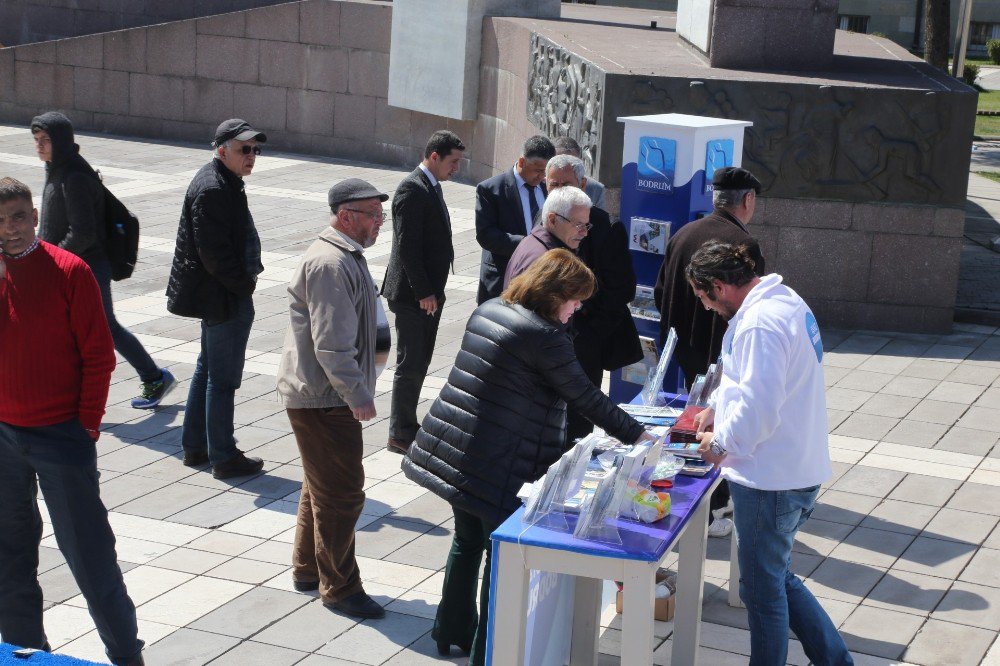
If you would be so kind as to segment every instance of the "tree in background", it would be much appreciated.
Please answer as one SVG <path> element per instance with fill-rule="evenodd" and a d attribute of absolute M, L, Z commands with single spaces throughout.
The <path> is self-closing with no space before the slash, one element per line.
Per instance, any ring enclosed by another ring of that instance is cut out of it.
<path fill-rule="evenodd" d="M 943 70 L 947 70 L 950 35 L 950 0 L 926 0 L 924 5 L 925 13 L 925 47 L 924 60 L 934 67 Z"/>

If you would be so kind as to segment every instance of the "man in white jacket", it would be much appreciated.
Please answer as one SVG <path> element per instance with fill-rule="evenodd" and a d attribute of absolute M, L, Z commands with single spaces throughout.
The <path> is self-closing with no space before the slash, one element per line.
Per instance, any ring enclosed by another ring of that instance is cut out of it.
<path fill-rule="evenodd" d="M 754 262 L 746 246 L 710 241 L 693 254 L 685 276 L 706 309 L 715 311 L 729 322 L 722 344 L 723 379 L 700 418 L 699 436 L 701 457 L 720 466 L 731 487 L 741 572 L 740 595 L 747 608 L 751 639 L 751 666 L 786 664 L 789 627 L 796 634 L 811 662 L 818 665 L 854 664 L 844 642 L 826 612 L 790 568 L 791 552 L 796 532 L 811 514 L 821 484 L 831 476 L 822 362 L 823 349 L 818 323 L 806 303 L 775 274 L 756 277 Z"/>

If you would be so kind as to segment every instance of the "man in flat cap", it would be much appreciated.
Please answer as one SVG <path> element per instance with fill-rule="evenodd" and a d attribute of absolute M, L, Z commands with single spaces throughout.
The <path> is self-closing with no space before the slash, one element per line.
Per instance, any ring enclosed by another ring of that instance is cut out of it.
<path fill-rule="evenodd" d="M 389 197 L 361 179 L 347 179 L 333 186 L 328 193 L 332 221 L 307 250 L 288 286 L 290 319 L 278 372 L 277 389 L 285 406 L 301 456 L 303 476 L 293 553 L 293 584 L 297 591 L 319 590 L 324 605 L 359 619 L 384 617 L 384 609 L 364 592 L 355 553 L 355 526 L 364 504 L 364 484 L 362 424 L 376 416 L 374 400 L 376 373 L 376 335 L 379 305 L 378 292 L 362 252 L 374 244 L 384 220 L 383 204 Z"/>
<path fill-rule="evenodd" d="M 201 319 L 201 348 L 189 389 L 183 424 L 184 465 L 194 467 L 211 462 L 214 477 L 220 479 L 254 474 L 262 470 L 263 460 L 245 456 L 236 446 L 234 431 L 235 392 L 241 385 L 246 348 L 254 316 L 252 296 L 261 271 L 261 243 L 248 207 L 243 179 L 251 173 L 266 137 L 242 119 L 232 119 L 219 124 L 212 142 L 213 159 L 196 173 L 186 193 L 178 229 L 175 252 L 167 290 L 167 308 L 172 314 Z"/>
<path fill-rule="evenodd" d="M 693 254 L 708 241 L 717 241 L 734 245 L 749 243 L 757 275 L 763 275 L 765 266 L 757 241 L 751 236 L 747 227 L 754 213 L 761 184 L 749 171 L 738 167 L 726 167 L 715 171 L 713 178 L 713 212 L 705 217 L 686 224 L 670 238 L 654 290 L 654 297 L 661 315 L 661 329 L 660 342 L 662 346 L 669 328 L 674 328 L 677 334 L 677 346 L 673 354 L 684 374 L 688 389 L 698 374 L 704 374 L 718 358 L 727 323 L 717 314 L 704 308 L 689 286 L 685 272 Z M 711 536 L 724 537 L 732 531 L 732 524 L 728 519 L 714 520 L 708 531 Z M 729 499 L 728 489 L 721 486 L 712 497 L 711 507 L 714 512 L 727 506 Z"/>

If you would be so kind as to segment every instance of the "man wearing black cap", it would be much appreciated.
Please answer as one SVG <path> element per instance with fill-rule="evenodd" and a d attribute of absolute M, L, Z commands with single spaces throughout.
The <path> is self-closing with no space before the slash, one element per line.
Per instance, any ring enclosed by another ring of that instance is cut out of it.
<path fill-rule="evenodd" d="M 328 200 L 332 215 L 330 228 L 325 229 L 306 251 L 289 285 L 290 322 L 278 371 L 277 389 L 285 406 L 301 456 L 303 479 L 293 551 L 293 585 L 297 591 L 318 590 L 324 604 L 356 618 L 383 618 L 383 608 L 364 592 L 355 553 L 355 525 L 365 504 L 362 424 L 376 416 L 375 400 L 378 293 L 362 252 L 373 244 L 385 219 L 382 204 L 389 197 L 361 179 L 346 179 L 329 189 Z"/>
<path fill-rule="evenodd" d="M 212 143 L 214 158 L 197 172 L 186 193 L 178 229 L 175 252 L 167 289 L 168 309 L 172 314 L 201 319 L 201 349 L 191 381 L 184 417 L 182 439 L 185 466 L 197 466 L 211 462 L 214 477 L 221 479 L 258 473 L 263 465 L 262 459 L 246 457 L 236 446 L 234 435 L 234 414 L 235 392 L 241 384 L 246 348 L 254 316 L 252 296 L 259 274 L 263 271 L 260 240 L 248 207 L 243 179 L 251 173 L 266 137 L 241 119 L 230 119 L 219 125 Z"/>
<path fill-rule="evenodd" d="M 654 297 L 661 314 L 661 346 L 671 326 L 677 332 L 677 344 L 674 355 L 684 374 L 689 389 L 697 374 L 704 374 L 719 356 L 723 337 L 727 326 L 726 321 L 714 312 L 704 308 L 689 286 L 685 272 L 693 254 L 708 241 L 718 241 L 734 245 L 749 243 L 757 274 L 764 275 L 764 260 L 756 240 L 750 234 L 747 227 L 754 213 L 761 184 L 749 171 L 736 167 L 726 167 L 715 171 L 713 178 L 713 212 L 705 217 L 688 223 L 669 239 L 663 264 L 655 286 Z M 728 490 L 721 487 L 712 497 L 711 507 L 714 512 L 727 506 L 729 498 Z M 711 536 L 725 536 L 733 529 L 730 520 L 714 521 L 709 531 Z"/>

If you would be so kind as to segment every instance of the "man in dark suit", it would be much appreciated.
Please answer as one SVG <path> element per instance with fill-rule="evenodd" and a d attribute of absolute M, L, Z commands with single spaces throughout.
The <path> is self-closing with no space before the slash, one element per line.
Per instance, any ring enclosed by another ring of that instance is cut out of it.
<path fill-rule="evenodd" d="M 390 258 L 381 293 L 387 298 L 389 309 L 394 313 L 397 338 L 397 361 L 394 374 L 387 449 L 405 455 L 419 428 L 416 408 L 432 355 L 441 316 L 448 271 L 454 259 L 450 218 L 440 184 L 456 174 L 466 146 L 457 135 L 447 130 L 439 130 L 431 136 L 425 148 L 423 162 L 397 186 L 392 204 L 393 238 Z"/>
<path fill-rule="evenodd" d="M 574 316 L 571 322 L 577 333 L 574 344 L 578 360 L 588 376 L 596 386 L 601 387 L 604 370 L 614 370 L 638 361 L 643 357 L 638 334 L 627 305 L 635 298 L 636 282 L 626 230 L 620 222 L 613 222 L 607 212 L 596 206 L 590 208 L 590 230 L 579 246 L 578 255 L 594 273 L 598 283 L 598 289 Z M 546 167 L 546 183 L 548 193 L 569 185 L 586 191 L 587 180 L 583 160 L 568 154 L 552 157 Z M 568 413 L 567 436 L 569 442 L 593 432 L 593 423 L 571 409 Z"/>
<path fill-rule="evenodd" d="M 537 134 L 526 141 L 520 157 L 512 168 L 480 183 L 477 187 L 476 220 L 476 238 L 483 250 L 477 304 L 499 296 L 502 290 L 502 284 L 508 262 L 521 240 L 530 233 L 536 216 L 544 203 L 546 191 L 543 183 L 546 163 L 555 155 L 555 148 L 548 138 Z"/>

